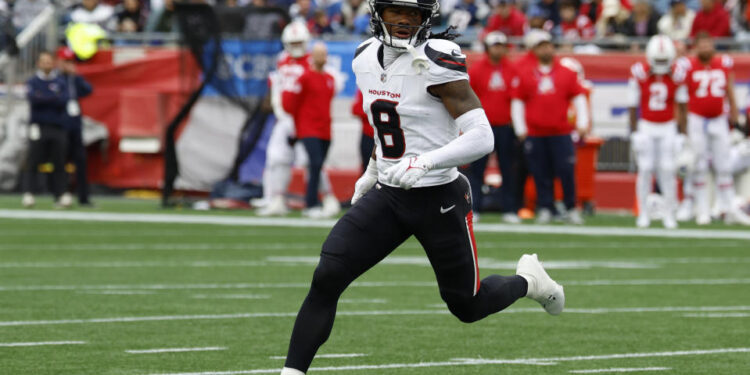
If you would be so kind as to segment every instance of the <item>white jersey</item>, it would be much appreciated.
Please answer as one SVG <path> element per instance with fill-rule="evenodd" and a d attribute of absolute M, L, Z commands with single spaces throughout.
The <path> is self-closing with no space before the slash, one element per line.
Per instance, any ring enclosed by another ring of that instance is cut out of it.
<path fill-rule="evenodd" d="M 447 111 L 440 99 L 427 92 L 428 87 L 458 80 L 469 80 L 464 56 L 456 43 L 447 40 L 431 39 L 415 48 L 419 53 L 425 55 L 429 61 L 429 69 L 419 74 L 412 65 L 413 58 L 410 53 L 402 53 L 385 70 L 380 63 L 383 53 L 380 48 L 387 48 L 378 39 L 372 38 L 358 46 L 352 65 L 358 87 L 363 95 L 363 108 L 368 117 L 370 125 L 374 127 L 378 173 L 380 174 L 403 159 L 418 156 L 441 147 L 459 137 L 459 129 L 451 115 Z M 456 167 L 443 169 L 432 169 L 413 186 L 422 187 L 446 184 L 457 178 L 458 173 Z"/>

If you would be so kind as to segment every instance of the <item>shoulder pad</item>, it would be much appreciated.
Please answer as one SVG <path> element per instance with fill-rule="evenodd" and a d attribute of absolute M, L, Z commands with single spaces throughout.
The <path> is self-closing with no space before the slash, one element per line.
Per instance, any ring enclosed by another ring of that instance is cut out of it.
<path fill-rule="evenodd" d="M 439 39 L 434 39 L 426 41 L 424 49 L 425 54 L 431 62 L 443 68 L 465 73 L 467 72 L 466 61 L 466 55 L 464 55 L 458 45 L 451 41 Z"/>
<path fill-rule="evenodd" d="M 732 58 L 728 55 L 724 54 L 726 55 L 721 55 L 721 66 L 724 68 L 729 69 L 733 68 L 734 64 L 734 62 Z"/>
<path fill-rule="evenodd" d="M 375 40 L 376 42 L 376 38 L 371 38 L 361 43 L 357 48 L 355 52 L 354 57 L 355 58 L 358 56 L 371 45 L 372 45 Z"/>
<path fill-rule="evenodd" d="M 637 80 L 641 81 L 646 79 L 648 75 L 646 69 L 641 62 L 636 62 L 631 68 L 631 76 Z"/>

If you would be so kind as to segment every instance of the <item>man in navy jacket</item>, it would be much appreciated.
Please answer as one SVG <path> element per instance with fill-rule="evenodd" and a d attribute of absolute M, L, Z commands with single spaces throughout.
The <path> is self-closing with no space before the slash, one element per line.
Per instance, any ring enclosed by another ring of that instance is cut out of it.
<path fill-rule="evenodd" d="M 90 95 L 92 91 L 92 86 L 81 76 L 76 73 L 75 56 L 72 50 L 69 47 L 65 46 L 58 49 L 57 54 L 61 74 L 67 85 L 68 102 L 64 115 L 68 133 L 68 151 L 67 158 L 75 164 L 75 181 L 77 189 L 79 204 L 84 206 L 91 205 L 89 198 L 89 189 L 87 177 L 87 160 L 86 149 L 82 137 L 82 117 L 78 99 Z"/>
<path fill-rule="evenodd" d="M 67 134 L 65 114 L 68 97 L 66 82 L 55 69 L 55 58 L 50 52 L 41 52 L 37 60 L 38 71 L 27 83 L 27 96 L 30 106 L 30 117 L 28 133 L 29 141 L 29 151 L 22 183 L 24 192 L 22 203 L 24 207 L 30 207 L 34 205 L 34 198 L 33 194 L 37 192 L 38 174 L 39 165 L 47 161 L 51 162 L 54 168 L 49 186 L 55 198 L 56 204 L 61 207 L 69 207 L 73 200 L 66 191 L 67 177 L 64 165 L 67 149 Z"/>

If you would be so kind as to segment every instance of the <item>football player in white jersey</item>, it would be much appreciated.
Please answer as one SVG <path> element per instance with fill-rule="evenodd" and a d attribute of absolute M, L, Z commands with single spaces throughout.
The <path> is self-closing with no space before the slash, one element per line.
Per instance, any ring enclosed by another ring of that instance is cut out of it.
<path fill-rule="evenodd" d="M 309 67 L 310 56 L 308 50 L 310 35 L 306 25 L 299 22 L 292 22 L 284 28 L 281 39 L 285 49 L 280 55 L 277 63 L 277 69 L 269 76 L 270 86 L 271 103 L 276 121 L 267 145 L 266 160 L 263 179 L 264 189 L 264 196 L 262 200 L 253 202 L 257 206 L 262 206 L 257 212 L 259 216 L 272 216 L 283 215 L 288 212 L 284 197 L 291 179 L 291 168 L 297 155 L 298 162 L 306 160 L 306 153 L 299 144 L 295 145 L 295 127 L 292 117 L 282 108 L 281 101 L 282 92 L 294 90 L 297 80 Z M 340 210 L 339 202 L 332 193 L 330 182 L 326 173 L 321 172 L 319 190 L 324 196 L 323 203 L 322 216 L 327 217 L 335 216 Z"/>
<path fill-rule="evenodd" d="M 493 138 L 489 122 L 468 81 L 465 58 L 449 32 L 432 36 L 429 31 L 431 19 L 439 9 L 438 0 L 369 0 L 374 37 L 362 43 L 356 51 L 353 65 L 358 87 L 363 94 L 363 108 L 375 130 L 375 149 L 366 171 L 356 184 L 352 207 L 335 225 L 323 245 L 319 263 L 314 273 L 310 290 L 298 314 L 282 375 L 301 375 L 307 371 L 318 349 L 327 339 L 332 329 L 339 297 L 351 282 L 383 259 L 412 235 L 421 243 L 435 272 L 441 295 L 452 314 L 464 322 L 473 322 L 504 309 L 523 296 L 537 300 L 549 314 L 558 315 L 564 307 L 564 289 L 549 277 L 535 255 L 522 255 L 514 276 L 493 275 L 480 280 L 472 220 L 470 187 L 466 178 L 458 173 L 456 167 L 467 164 L 493 151 Z"/>

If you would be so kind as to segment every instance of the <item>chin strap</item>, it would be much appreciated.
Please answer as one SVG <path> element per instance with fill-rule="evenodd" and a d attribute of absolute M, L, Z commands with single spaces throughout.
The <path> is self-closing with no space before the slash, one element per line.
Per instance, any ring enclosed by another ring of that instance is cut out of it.
<path fill-rule="evenodd" d="M 429 63 L 428 59 L 424 54 L 420 54 L 410 43 L 404 43 L 404 46 L 411 55 L 413 57 L 412 66 L 420 75 L 423 71 L 429 71 Z"/>

